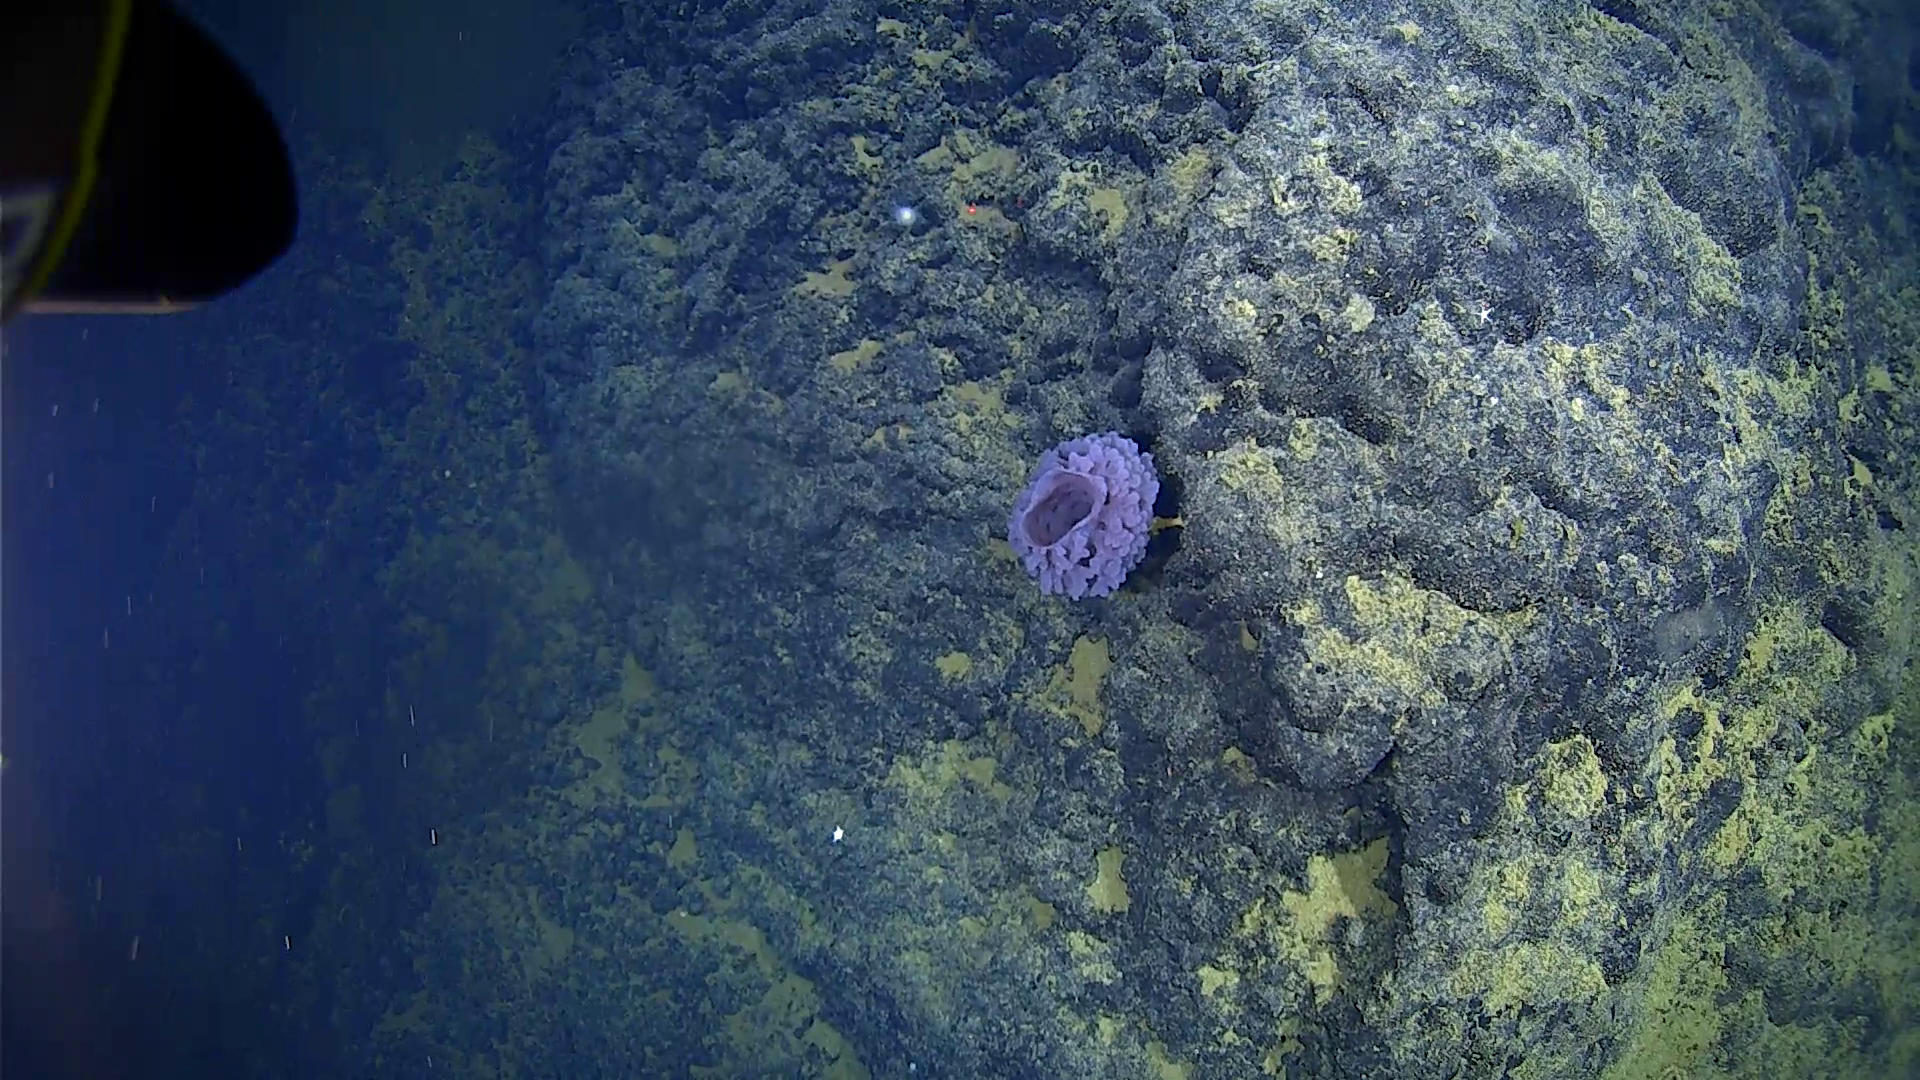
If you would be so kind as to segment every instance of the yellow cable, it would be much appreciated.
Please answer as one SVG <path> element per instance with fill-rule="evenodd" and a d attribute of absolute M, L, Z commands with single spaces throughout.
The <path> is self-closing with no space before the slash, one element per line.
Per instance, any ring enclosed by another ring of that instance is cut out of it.
<path fill-rule="evenodd" d="M 107 0 L 107 15 L 100 54 L 78 148 L 74 175 L 53 231 L 46 241 L 38 262 L 16 298 L 23 300 L 36 294 L 48 281 L 77 230 L 97 178 L 98 166 L 97 155 L 108 121 L 131 19 L 133 0 Z"/>

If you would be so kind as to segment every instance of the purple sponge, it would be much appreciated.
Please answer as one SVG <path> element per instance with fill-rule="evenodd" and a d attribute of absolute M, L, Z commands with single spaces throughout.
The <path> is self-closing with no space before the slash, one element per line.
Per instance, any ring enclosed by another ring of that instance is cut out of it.
<path fill-rule="evenodd" d="M 1126 437 L 1111 432 L 1070 439 L 1044 454 L 1009 520 L 1008 542 L 1046 594 L 1063 594 L 1073 599 L 1104 596 L 1116 590 L 1145 555 L 1159 483 L 1151 456 Z"/>

